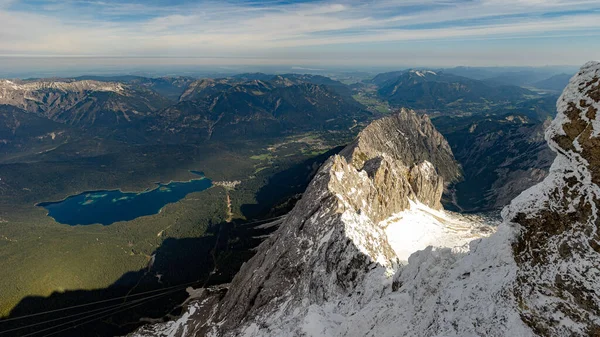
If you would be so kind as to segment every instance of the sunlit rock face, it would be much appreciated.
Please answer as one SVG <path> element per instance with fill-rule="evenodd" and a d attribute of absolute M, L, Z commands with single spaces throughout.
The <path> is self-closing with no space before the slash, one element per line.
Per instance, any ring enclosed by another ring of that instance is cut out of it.
<path fill-rule="evenodd" d="M 384 227 L 379 225 L 381 221 L 410 207 L 410 201 L 419 201 L 420 194 L 430 207 L 438 207 L 444 181 L 430 162 L 446 160 L 446 167 L 457 175 L 459 170 L 448 145 L 432 126 L 427 117 L 418 117 L 413 111 L 403 110 L 398 114 L 375 122 L 366 128 L 349 147 L 326 162 L 312 182 L 301 200 L 275 235 L 262 245 L 257 255 L 244 266 L 232 283 L 216 315 L 215 322 L 220 322 L 217 331 L 227 334 L 239 328 L 239 322 L 270 319 L 279 314 L 290 318 L 298 310 L 306 311 L 310 305 L 321 305 L 343 294 L 349 294 L 363 288 L 372 269 L 382 269 L 379 276 L 386 283 L 385 275 L 395 273 L 399 261 L 387 238 Z"/>
<path fill-rule="evenodd" d="M 460 176 L 460 170 L 455 160 L 450 147 L 445 139 L 435 128 L 427 116 L 415 114 L 412 110 L 403 109 L 394 116 L 374 121 L 363 130 L 355 142 L 342 151 L 342 155 L 350 159 L 351 163 L 358 168 L 363 167 L 365 162 L 370 159 L 386 155 L 411 167 L 426 161 L 432 164 L 438 174 L 448 183 L 455 182 Z"/>

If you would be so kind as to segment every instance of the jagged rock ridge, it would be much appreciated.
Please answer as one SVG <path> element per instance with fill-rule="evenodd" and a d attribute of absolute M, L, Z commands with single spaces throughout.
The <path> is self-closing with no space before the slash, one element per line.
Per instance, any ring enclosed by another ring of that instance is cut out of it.
<path fill-rule="evenodd" d="M 399 114 L 376 121 L 360 133 L 356 141 L 339 154 L 329 159 L 318 172 L 300 201 L 275 233 L 261 245 L 255 257 L 245 264 L 234 279 L 223 299 L 219 301 L 220 291 L 206 290 L 207 296 L 196 304 L 182 325 L 149 327 L 138 334 L 197 334 L 236 335 L 242 328 L 252 335 L 282 335 L 276 331 L 259 327 L 271 320 L 298 321 L 293 326 L 302 327 L 300 320 L 308 315 L 312 305 L 326 305 L 334 299 L 360 293 L 361 302 L 367 303 L 371 297 L 377 297 L 382 283 L 392 287 L 392 276 L 399 267 L 399 259 L 387 238 L 385 220 L 408 209 L 416 202 L 432 208 L 441 208 L 440 200 L 444 185 L 444 176 L 454 180 L 461 172 L 446 141 L 433 127 L 428 118 L 403 109 Z M 444 167 L 444 172 L 438 172 L 432 162 Z M 374 287 L 366 286 L 372 282 L 379 285 Z"/>
<path fill-rule="evenodd" d="M 293 310 L 301 306 L 306 299 L 310 303 L 322 304 L 341 293 L 351 292 L 364 283 L 369 270 L 379 265 L 394 271 L 398 262 L 382 228 L 377 225 L 382 220 L 409 207 L 409 200 L 418 200 L 412 181 L 432 181 L 431 195 L 425 195 L 425 189 L 420 190 L 430 206 L 437 206 L 442 193 L 443 180 L 426 160 L 436 156 L 448 158 L 447 167 L 459 169 L 446 142 L 428 152 L 423 152 L 422 148 L 399 145 L 406 141 L 403 135 L 413 131 L 420 135 L 420 141 L 429 136 L 440 136 L 431 126 L 426 117 L 417 117 L 414 112 L 403 110 L 398 115 L 384 119 L 372 125 L 359 135 L 358 139 L 339 156 L 334 156 L 319 171 L 303 197 L 277 233 L 262 245 L 256 257 L 247 263 L 234 280 L 219 309 L 215 322 L 220 322 L 222 334 L 237 329 L 240 321 L 269 316 L 278 310 Z M 404 148 L 404 162 L 377 147 L 382 144 L 373 138 L 385 139 L 390 149 Z M 333 255 L 340 259 L 330 259 Z"/>

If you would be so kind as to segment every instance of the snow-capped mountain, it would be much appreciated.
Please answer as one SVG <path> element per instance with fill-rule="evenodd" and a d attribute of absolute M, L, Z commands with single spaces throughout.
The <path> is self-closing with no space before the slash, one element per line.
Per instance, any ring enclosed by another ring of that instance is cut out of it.
<path fill-rule="evenodd" d="M 110 126 L 115 126 L 119 124 L 126 124 L 131 121 L 144 116 L 168 105 L 170 102 L 155 92 L 140 86 L 131 86 L 116 82 L 105 82 L 90 80 L 54 80 L 22 81 L 0 80 L 0 104 L 11 105 L 49 119 L 62 123 L 86 127 L 95 125 Z"/>
<path fill-rule="evenodd" d="M 39 81 L 29 82 L 5 80 L 0 80 L 0 86 L 3 92 L 9 89 L 16 91 L 34 91 L 48 89 L 53 89 L 65 92 L 92 91 L 102 91 L 121 92 L 124 90 L 124 86 L 119 83 L 103 82 L 89 80 L 75 81 Z"/>
<path fill-rule="evenodd" d="M 493 86 L 481 81 L 442 72 L 436 72 L 428 70 L 413 70 L 399 73 L 395 72 L 380 74 L 372 80 L 379 87 L 378 94 L 394 106 L 402 106 L 416 109 L 468 111 L 468 105 L 477 104 L 498 104 L 504 102 L 511 102 L 520 101 L 528 97 L 535 97 L 535 93 L 523 88 L 515 86 Z"/>
<path fill-rule="evenodd" d="M 277 231 L 259 247 L 257 254 L 245 264 L 229 286 L 205 290 L 178 320 L 142 328 L 135 336 L 592 336 L 600 336 L 600 234 L 598 230 L 600 198 L 600 62 L 587 63 L 571 80 L 557 104 L 558 115 L 545 134 L 548 144 L 557 156 L 548 176 L 543 182 L 524 192 L 503 210 L 503 222 L 496 227 L 485 225 L 481 219 L 458 217 L 440 209 L 439 201 L 444 183 L 456 177 L 458 169 L 448 145 L 426 118 L 405 109 L 395 116 L 376 121 L 362 132 L 355 143 L 327 161 L 312 181 L 302 199 L 285 219 Z"/>

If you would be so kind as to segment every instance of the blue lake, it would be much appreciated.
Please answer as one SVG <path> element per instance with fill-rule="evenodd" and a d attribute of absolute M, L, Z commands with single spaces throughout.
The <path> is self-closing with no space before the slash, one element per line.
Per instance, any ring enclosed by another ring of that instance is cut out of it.
<path fill-rule="evenodd" d="M 166 184 L 160 184 L 154 189 L 138 193 L 124 192 L 117 190 L 91 191 L 71 196 L 59 202 L 44 202 L 36 205 L 46 208 L 50 216 L 60 223 L 73 226 L 78 225 L 87 225 L 96 224 L 109 225 L 119 221 L 128 221 L 143 216 L 157 214 L 167 204 L 176 202 L 182 199 L 190 193 L 206 190 L 212 186 L 211 180 L 203 177 L 185 182 L 173 182 Z M 191 171 L 195 174 L 202 174 L 199 172 Z"/>

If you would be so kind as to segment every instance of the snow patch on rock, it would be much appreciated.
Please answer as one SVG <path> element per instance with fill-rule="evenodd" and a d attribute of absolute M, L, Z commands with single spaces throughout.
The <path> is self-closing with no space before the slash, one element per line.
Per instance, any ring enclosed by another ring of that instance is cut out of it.
<path fill-rule="evenodd" d="M 474 216 L 468 217 L 442 210 L 435 210 L 419 202 L 410 201 L 410 209 L 394 215 L 382 222 L 380 226 L 385 228 L 388 240 L 401 262 L 407 262 L 411 254 L 430 246 L 437 248 L 444 247 L 451 248 L 456 252 L 467 251 L 469 241 L 491 234 L 495 228 L 487 225 L 483 219 Z"/>

